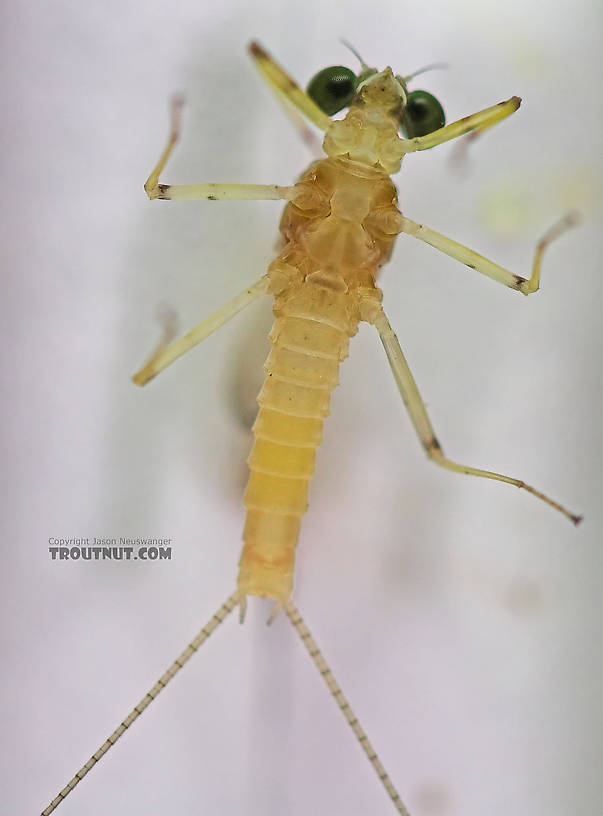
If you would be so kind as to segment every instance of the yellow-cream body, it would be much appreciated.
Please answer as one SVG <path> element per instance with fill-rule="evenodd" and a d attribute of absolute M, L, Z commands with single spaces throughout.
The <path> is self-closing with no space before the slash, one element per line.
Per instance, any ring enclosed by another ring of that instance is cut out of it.
<path fill-rule="evenodd" d="M 247 512 L 237 589 L 242 603 L 248 594 L 270 597 L 283 604 L 291 595 L 295 553 L 301 518 L 307 508 L 308 483 L 314 472 L 315 452 L 321 441 L 323 422 L 329 413 L 331 393 L 338 382 L 338 367 L 348 354 L 349 339 L 356 333 L 360 319 L 370 319 L 371 310 L 379 307 L 382 292 L 374 285 L 380 266 L 389 258 L 400 223 L 396 188 L 388 176 L 399 169 L 402 153 L 396 116 L 401 104 L 400 87 L 389 68 L 362 85 L 345 119 L 333 122 L 326 134 L 323 145 L 328 157 L 311 165 L 295 184 L 295 194 L 285 208 L 280 227 L 285 247 L 268 269 L 275 319 L 270 335 L 272 347 L 265 365 L 266 378 L 258 399 L 260 408 L 253 428 L 255 440 L 248 462 L 251 472 L 244 499 Z"/>

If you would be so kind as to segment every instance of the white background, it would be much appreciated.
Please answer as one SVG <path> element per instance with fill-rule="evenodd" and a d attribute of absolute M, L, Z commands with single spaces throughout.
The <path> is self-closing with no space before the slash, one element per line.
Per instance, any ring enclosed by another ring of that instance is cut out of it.
<path fill-rule="evenodd" d="M 1 813 L 32 816 L 43 808 L 126 714 L 234 587 L 244 513 L 241 503 L 254 395 L 259 389 L 270 309 L 255 305 L 147 387 L 139 390 L 129 380 L 158 338 L 157 308 L 171 305 L 185 331 L 263 273 L 273 254 L 280 202 L 149 203 L 141 189 L 167 134 L 167 101 L 175 90 L 187 95 L 181 142 L 163 180 L 289 184 L 309 161 L 308 153 L 249 61 L 245 44 L 256 36 L 303 85 L 325 64 L 355 64 L 337 38 L 346 36 L 370 63 L 406 74 L 434 60 L 451 64 L 415 82 L 440 96 L 450 121 L 520 93 L 522 110 L 474 143 L 464 172 L 451 168 L 452 144 L 408 157 L 399 178 L 404 212 L 524 275 L 537 237 L 567 209 L 579 207 L 585 223 L 551 248 L 544 261 L 542 292 L 526 299 L 405 236 L 381 278 L 387 307 L 447 454 L 458 460 L 520 476 L 587 517 L 578 530 L 551 509 L 509 486 L 452 475 L 427 463 L 401 404 L 377 336 L 365 325 L 353 343 L 334 398 L 300 543 L 294 596 L 413 816 L 557 816 L 598 813 L 603 794 L 601 678 L 601 313 L 600 9 L 586 0 L 331 4 L 224 1 L 59 3 L 12 2 L 4 8 L 2 60 L 2 299 L 4 416 Z M 265 628 L 269 604 L 252 599 L 244 627 L 233 616 L 61 807 L 60 814 L 263 814 L 390 814 L 392 807 L 284 617 Z M 53 563 L 48 538 L 162 536 L 173 539 L 170 563 Z"/>

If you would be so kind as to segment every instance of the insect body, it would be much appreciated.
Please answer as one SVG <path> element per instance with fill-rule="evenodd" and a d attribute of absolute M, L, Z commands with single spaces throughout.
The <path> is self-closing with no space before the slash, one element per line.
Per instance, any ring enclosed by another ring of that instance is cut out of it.
<path fill-rule="evenodd" d="M 375 287 L 376 272 L 389 255 L 399 214 L 395 206 L 396 192 L 388 176 L 382 171 L 335 156 L 313 165 L 298 181 L 292 201 L 286 209 L 280 226 L 287 245 L 268 270 L 276 320 L 270 335 L 272 349 L 266 364 L 266 380 L 258 399 L 260 409 L 254 428 L 256 439 L 249 460 L 251 473 L 245 497 L 247 513 L 238 584 L 240 596 L 253 594 L 269 596 L 284 604 L 291 594 L 293 578 L 293 559 L 300 519 L 307 506 L 308 481 L 313 473 L 315 448 L 320 444 L 324 418 L 328 415 L 331 392 L 338 382 L 338 367 L 348 353 L 349 338 L 356 333 L 361 316 L 379 304 L 381 294 Z"/>
<path fill-rule="evenodd" d="M 270 336 L 272 347 L 265 365 L 266 378 L 258 400 L 260 407 L 254 427 L 255 441 L 248 461 L 251 473 L 244 500 L 247 511 L 237 588 L 189 646 L 126 719 L 43 813 L 48 815 L 132 723 L 237 604 L 243 617 L 247 595 L 273 598 L 276 612 L 282 606 L 296 628 L 399 813 L 408 813 L 291 600 L 295 554 L 301 518 L 307 508 L 308 485 L 339 368 L 361 320 L 376 326 L 403 399 L 428 457 L 446 469 L 510 483 L 542 499 L 577 524 L 581 519 L 521 480 L 453 462 L 444 455 L 399 344 L 382 307 L 382 293 L 375 283 L 380 267 L 389 259 L 396 236 L 403 232 L 423 240 L 475 270 L 527 295 L 538 290 L 542 251 L 552 239 L 575 222 L 575 216 L 567 216 L 538 243 L 530 279 L 521 278 L 463 246 L 401 215 L 391 174 L 398 171 L 404 154 L 433 147 L 470 131 L 483 130 L 518 110 L 520 100 L 516 97 L 446 126 L 440 104 L 428 92 L 407 90 L 408 77 L 395 76 L 390 68 L 378 72 L 362 63 L 358 77 L 340 66 L 319 73 L 305 94 L 256 43 L 249 48 L 259 68 L 279 98 L 302 113 L 326 133 L 323 145 L 327 157 L 312 164 L 293 186 L 208 184 L 175 186 L 158 182 L 177 137 L 179 103 L 174 104 L 174 120 L 169 142 L 145 187 L 151 199 L 283 199 L 288 202 L 280 224 L 284 246 L 263 277 L 176 343 L 163 343 L 133 379 L 140 386 L 250 303 L 265 293 L 273 296 L 275 321 Z M 346 118 L 334 121 L 327 116 L 348 105 Z"/>

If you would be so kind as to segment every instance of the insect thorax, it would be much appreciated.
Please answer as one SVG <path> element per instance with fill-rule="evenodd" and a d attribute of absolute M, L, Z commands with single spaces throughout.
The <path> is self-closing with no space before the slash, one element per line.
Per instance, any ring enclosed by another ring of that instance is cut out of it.
<path fill-rule="evenodd" d="M 344 281 L 346 288 L 373 286 L 380 266 L 388 259 L 396 236 L 400 230 L 401 215 L 397 207 L 397 191 L 389 176 L 382 170 L 344 158 L 329 158 L 313 163 L 295 185 L 296 194 L 284 212 L 280 228 L 286 243 L 285 249 L 271 269 L 276 294 L 278 290 L 276 265 L 283 262 L 297 270 L 297 275 L 302 279 L 315 272 Z"/>

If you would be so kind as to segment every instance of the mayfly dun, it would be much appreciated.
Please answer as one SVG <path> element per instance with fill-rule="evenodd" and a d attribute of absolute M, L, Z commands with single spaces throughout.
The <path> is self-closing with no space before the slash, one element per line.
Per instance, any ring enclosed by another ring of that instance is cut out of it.
<path fill-rule="evenodd" d="M 577 524 L 582 519 L 522 480 L 447 459 L 435 435 L 424 404 L 396 336 L 385 313 L 376 280 L 381 266 L 389 259 L 396 237 L 404 233 L 427 243 L 474 270 L 527 296 L 539 290 L 542 253 L 551 241 L 577 222 L 574 214 L 566 215 L 538 242 L 529 278 L 520 277 L 455 241 L 402 214 L 391 175 L 399 171 L 404 155 L 431 148 L 466 134 L 481 132 L 516 112 L 522 101 L 516 96 L 447 125 L 439 100 L 426 91 L 408 89 L 417 73 L 401 77 L 388 67 L 380 71 L 361 62 L 358 74 L 338 65 L 319 71 L 304 92 L 256 42 L 248 48 L 260 72 L 308 141 L 312 140 L 302 116 L 324 132 L 324 157 L 312 163 L 292 186 L 223 184 L 170 185 L 159 181 L 178 137 L 181 101 L 173 102 L 171 130 L 167 145 L 144 187 L 151 200 L 286 200 L 281 223 L 282 247 L 266 273 L 175 343 L 167 335 L 133 380 L 140 387 L 262 295 L 272 295 L 274 316 L 264 384 L 258 397 L 259 409 L 253 428 L 255 440 L 248 460 L 250 471 L 244 502 L 247 512 L 236 589 L 124 720 L 42 812 L 48 816 L 114 744 L 221 623 L 237 606 L 243 622 L 248 595 L 272 599 L 271 619 L 282 610 L 288 616 L 399 814 L 409 813 L 292 600 L 294 561 L 301 519 L 307 508 L 307 493 L 339 369 L 362 320 L 376 328 L 403 401 L 429 460 L 452 471 L 504 482 L 528 492 Z M 347 107 L 344 119 L 330 118 Z"/>

